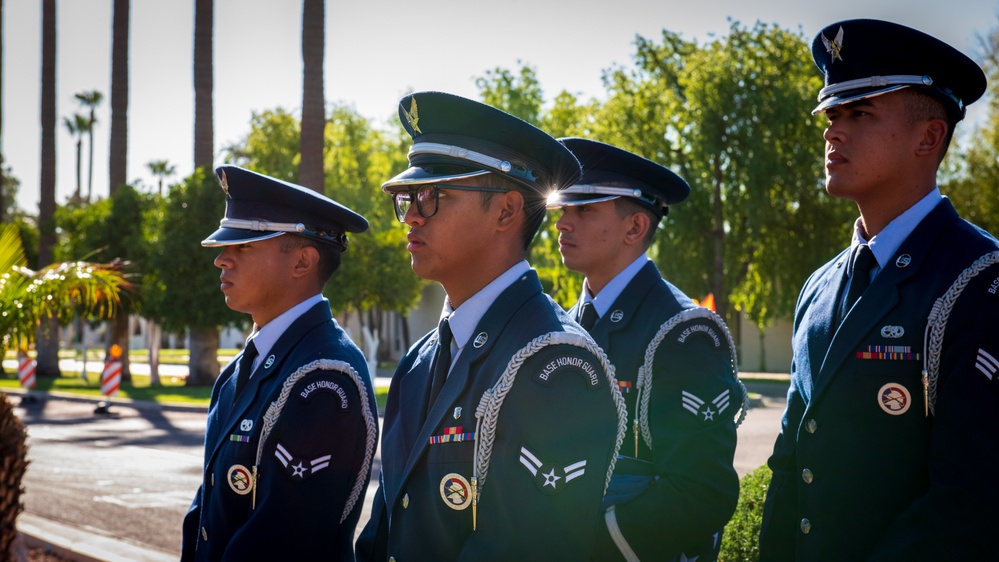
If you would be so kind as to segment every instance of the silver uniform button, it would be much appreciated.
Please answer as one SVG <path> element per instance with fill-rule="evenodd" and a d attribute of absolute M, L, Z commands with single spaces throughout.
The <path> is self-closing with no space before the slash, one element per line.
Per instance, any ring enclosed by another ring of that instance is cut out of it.
<path fill-rule="evenodd" d="M 403 497 L 401 502 L 403 509 L 407 509 L 409 505 L 410 502 L 409 497 L 407 492 Z"/>
<path fill-rule="evenodd" d="M 806 423 L 806 430 L 810 433 L 815 433 L 817 429 L 817 424 L 816 420 L 812 419 L 808 419 Z"/>
<path fill-rule="evenodd" d="M 804 482 L 808 484 L 812 483 L 813 479 L 813 473 L 810 469 L 806 468 L 802 470 L 802 478 Z"/>
<path fill-rule="evenodd" d="M 803 534 L 808 534 L 811 529 L 811 524 L 808 518 L 802 518 L 800 525 L 801 530 Z"/>
<path fill-rule="evenodd" d="M 201 527 L 201 535 L 203 539 L 203 540 L 207 541 L 208 539 L 207 532 L 205 528 L 203 527 Z"/>
<path fill-rule="evenodd" d="M 396 559 L 392 556 L 390 556 L 388 560 L 390 562 L 396 562 Z"/>

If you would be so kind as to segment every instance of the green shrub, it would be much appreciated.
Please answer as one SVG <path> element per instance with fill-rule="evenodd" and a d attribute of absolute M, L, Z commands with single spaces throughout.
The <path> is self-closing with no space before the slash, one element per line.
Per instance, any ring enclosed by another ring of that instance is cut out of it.
<path fill-rule="evenodd" d="M 718 562 L 757 562 L 759 558 L 759 534 L 762 521 L 763 507 L 772 473 L 768 466 L 764 465 L 742 478 L 740 484 L 740 496 L 735 513 L 725 529 Z"/>

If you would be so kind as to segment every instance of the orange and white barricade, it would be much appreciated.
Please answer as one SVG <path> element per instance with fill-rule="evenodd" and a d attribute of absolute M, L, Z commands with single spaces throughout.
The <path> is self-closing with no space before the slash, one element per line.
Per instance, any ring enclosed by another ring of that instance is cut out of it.
<path fill-rule="evenodd" d="M 121 347 L 116 344 L 111 346 L 108 357 L 101 375 L 101 393 L 108 397 L 116 396 L 120 387 L 121 380 L 122 366 L 120 358 L 122 352 Z"/>
<path fill-rule="evenodd" d="M 30 390 L 36 386 L 36 361 L 32 359 L 23 351 L 19 351 L 18 356 L 18 376 L 21 387 Z"/>

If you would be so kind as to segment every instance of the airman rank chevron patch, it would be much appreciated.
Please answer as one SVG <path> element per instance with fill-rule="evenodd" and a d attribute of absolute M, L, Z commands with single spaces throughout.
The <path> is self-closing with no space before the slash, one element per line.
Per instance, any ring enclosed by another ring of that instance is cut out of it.
<path fill-rule="evenodd" d="M 311 459 L 307 459 L 295 458 L 283 445 L 277 443 L 274 455 L 284 467 L 288 475 L 294 480 L 304 480 L 313 474 L 329 467 L 331 461 L 332 455 L 324 455 Z"/>
<path fill-rule="evenodd" d="M 979 348 L 977 357 L 975 367 L 991 381 L 994 382 L 998 380 L 997 373 L 999 370 L 999 361 L 992 355 L 983 349 Z"/>
<path fill-rule="evenodd" d="M 727 389 L 711 400 L 711 404 L 707 404 L 704 400 L 693 394 L 687 391 L 682 391 L 682 407 L 696 416 L 703 416 L 704 421 L 714 420 L 714 416 L 725 410 L 730 404 L 730 390 Z"/>
<path fill-rule="evenodd" d="M 430 445 L 434 445 L 444 443 L 470 441 L 474 441 L 475 436 L 475 432 L 462 432 L 463 426 L 457 426 L 455 427 L 447 427 L 442 435 L 430 436 Z"/>
<path fill-rule="evenodd" d="M 524 446 L 520 450 L 520 462 L 534 478 L 535 483 L 541 492 L 547 495 L 553 495 L 561 491 L 571 481 L 584 475 L 587 462 L 585 459 L 572 463 L 564 467 L 559 467 L 544 463 L 533 453 Z"/>

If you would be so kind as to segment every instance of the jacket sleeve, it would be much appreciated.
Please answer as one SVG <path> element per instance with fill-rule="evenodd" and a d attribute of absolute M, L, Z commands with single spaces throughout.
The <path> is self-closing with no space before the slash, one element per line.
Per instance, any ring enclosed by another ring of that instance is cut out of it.
<path fill-rule="evenodd" d="M 999 275 L 999 265 L 993 265 L 967 285 L 948 316 L 935 388 L 936 397 L 930 441 L 928 465 L 929 487 L 925 495 L 913 502 L 891 525 L 876 547 L 870 559 L 876 561 L 929 559 L 946 560 L 980 560 L 993 558 L 996 554 L 993 536 L 999 517 L 999 481 L 993 476 L 999 463 L 999 440 L 995 437 L 999 419 Z"/>
<path fill-rule="evenodd" d="M 223 556 L 226 560 L 275 559 L 314 559 L 320 552 L 343 557 L 339 545 L 348 545 L 347 557 L 352 553 L 354 524 L 340 524 L 346 507 L 362 505 L 371 467 L 363 461 L 378 436 L 370 434 L 357 384 L 349 375 L 338 371 L 318 370 L 310 373 L 292 385 L 289 392 L 279 394 L 275 404 L 284 399 L 284 405 L 268 436 L 263 435 L 256 476 L 254 506 L 250 510 L 248 519 L 233 536 Z M 269 418 L 265 415 L 261 422 L 266 426 Z"/>
<path fill-rule="evenodd" d="M 651 442 L 654 477 L 642 494 L 613 507 L 618 529 L 640 559 L 669 559 L 704 544 L 727 523 L 735 509 L 739 492 L 739 481 L 733 463 L 736 441 L 735 415 L 742 405 L 742 390 L 733 373 L 732 357 L 723 327 L 707 319 L 701 318 L 681 323 L 667 333 L 656 351 L 653 362 L 653 377 L 646 384 L 649 400 L 647 420 Z"/>
<path fill-rule="evenodd" d="M 477 527 L 466 542 L 459 558 L 463 560 L 583 560 L 589 556 L 611 459 L 615 456 L 618 445 L 618 411 L 614 388 L 597 358 L 590 351 L 571 345 L 559 344 L 543 348 L 524 362 L 498 411 L 487 410 L 476 430 L 476 447 L 489 447 L 489 463 L 477 506 Z M 495 434 L 490 438 L 489 424 L 494 424 Z"/>
<path fill-rule="evenodd" d="M 772 476 L 765 500 L 760 533 L 760 561 L 794 560 L 796 539 L 799 527 L 795 517 L 797 510 L 797 481 L 794 477 L 795 465 L 796 434 L 805 408 L 803 399 L 794 383 L 796 375 L 794 363 L 791 371 L 792 378 L 787 397 L 787 405 L 781 423 L 781 428 L 775 443 L 773 452 L 768 461 L 768 465 L 772 471 Z"/>

